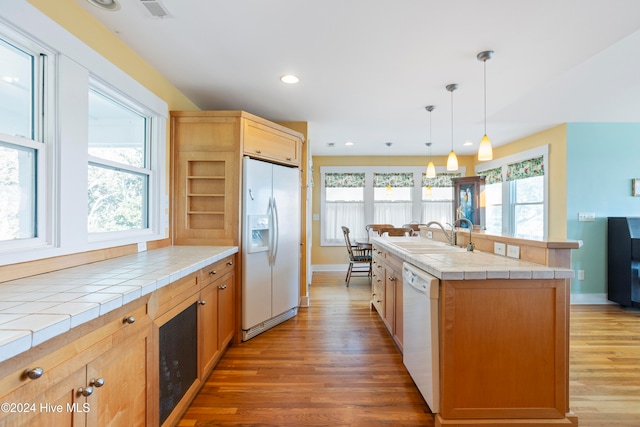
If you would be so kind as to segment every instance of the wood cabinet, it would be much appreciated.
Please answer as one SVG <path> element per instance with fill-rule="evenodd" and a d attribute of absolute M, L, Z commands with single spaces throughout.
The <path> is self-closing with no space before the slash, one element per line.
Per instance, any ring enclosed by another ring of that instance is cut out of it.
<path fill-rule="evenodd" d="M 187 311 L 196 307 L 195 316 L 196 331 L 191 331 L 196 342 L 195 352 L 186 354 L 187 360 L 179 360 L 179 366 L 197 366 L 193 375 L 180 386 L 184 391 L 179 397 L 178 401 L 174 400 L 167 403 L 162 396 L 163 384 L 154 390 L 153 402 L 159 402 L 156 412 L 152 414 L 152 425 L 172 426 L 176 423 L 221 357 L 234 336 L 236 315 L 235 290 L 236 256 L 232 255 L 199 270 L 157 291 L 149 303 L 155 307 L 152 311 L 154 335 L 158 336 L 162 334 L 161 328 Z M 159 349 L 153 358 L 151 372 L 157 376 L 161 369 L 162 349 Z M 171 405 L 166 409 L 166 404 Z"/>
<path fill-rule="evenodd" d="M 172 157 L 171 174 L 173 209 L 172 208 L 174 245 L 229 245 L 240 246 L 241 207 L 240 202 L 243 155 L 291 166 L 300 166 L 301 158 L 302 134 L 243 111 L 184 111 L 171 113 L 171 147 Z"/>
<path fill-rule="evenodd" d="M 373 247 L 372 272 L 372 304 L 380 316 L 399 349 L 402 351 L 402 288 L 403 284 L 402 279 L 402 262 L 398 259 L 390 255 L 383 249 L 375 245 Z"/>
<path fill-rule="evenodd" d="M 70 334 L 71 341 L 67 341 L 64 336 L 53 340 L 51 352 L 30 351 L 21 358 L 14 358 L 2 365 L 1 401 L 16 405 L 15 411 L 1 411 L 0 416 L 0 426 L 145 426 L 147 422 L 147 402 L 148 394 L 146 364 L 150 348 L 150 322 L 144 303 L 128 310 L 119 310 L 96 322 L 103 325 L 93 329 L 82 327 Z"/>
<path fill-rule="evenodd" d="M 485 176 L 472 176 L 468 177 L 453 178 L 452 180 L 454 187 L 454 209 L 453 216 L 454 220 L 465 218 L 481 228 L 485 227 L 485 203 L 484 196 Z M 462 228 L 468 228 L 468 224 L 461 222 L 458 225 Z"/>

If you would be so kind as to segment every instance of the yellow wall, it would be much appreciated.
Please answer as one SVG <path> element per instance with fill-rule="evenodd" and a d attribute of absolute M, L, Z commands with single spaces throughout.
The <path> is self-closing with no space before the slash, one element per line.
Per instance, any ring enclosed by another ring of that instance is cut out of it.
<path fill-rule="evenodd" d="M 547 172 L 549 179 L 549 238 L 560 239 L 566 239 L 566 125 L 560 125 L 499 147 L 494 148 L 494 160 L 547 144 L 549 145 L 549 167 Z M 377 165 L 402 166 L 426 165 L 428 160 L 426 156 L 415 156 L 411 157 L 401 156 L 370 156 L 366 157 L 344 156 L 313 156 L 313 179 L 315 184 L 313 188 L 312 210 L 313 214 L 320 214 L 320 166 L 373 166 Z M 312 228 L 313 239 L 312 246 L 312 265 L 333 264 L 347 264 L 347 259 L 346 249 L 341 246 L 320 246 L 320 221 L 313 221 Z M 459 165 L 466 167 L 466 176 L 474 175 L 475 165 L 479 163 L 475 156 L 459 156 Z M 433 157 L 434 162 L 437 166 L 446 164 L 446 157 Z"/>

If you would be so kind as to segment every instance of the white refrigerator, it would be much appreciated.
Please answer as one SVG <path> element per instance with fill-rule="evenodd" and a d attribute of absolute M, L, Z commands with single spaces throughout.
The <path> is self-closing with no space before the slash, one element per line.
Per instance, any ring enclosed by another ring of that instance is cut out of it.
<path fill-rule="evenodd" d="M 296 315 L 299 303 L 300 239 L 300 173 L 298 168 L 287 167 L 245 157 L 243 161 L 243 212 L 242 263 L 242 318 L 243 340 L 247 340 Z"/>

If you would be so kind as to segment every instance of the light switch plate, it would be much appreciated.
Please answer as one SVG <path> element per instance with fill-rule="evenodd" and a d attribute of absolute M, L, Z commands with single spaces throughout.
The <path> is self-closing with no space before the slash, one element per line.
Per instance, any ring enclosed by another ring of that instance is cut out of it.
<path fill-rule="evenodd" d="M 430 239 L 432 239 L 433 238 L 432 231 L 427 231 L 426 233 L 426 237 Z"/>
<path fill-rule="evenodd" d="M 312 216 L 313 221 L 318 221 L 320 220 L 320 216 L 319 213 L 314 213 Z"/>
<path fill-rule="evenodd" d="M 578 221 L 581 222 L 591 222 L 595 221 L 595 213 L 593 212 L 579 212 L 578 215 Z"/>
<path fill-rule="evenodd" d="M 495 242 L 494 243 L 494 252 L 495 254 L 505 256 L 506 254 L 506 247 L 505 243 Z"/>
<path fill-rule="evenodd" d="M 515 258 L 519 258 L 520 252 L 520 248 L 519 246 L 511 245 L 507 245 L 507 256 L 510 257 Z"/>

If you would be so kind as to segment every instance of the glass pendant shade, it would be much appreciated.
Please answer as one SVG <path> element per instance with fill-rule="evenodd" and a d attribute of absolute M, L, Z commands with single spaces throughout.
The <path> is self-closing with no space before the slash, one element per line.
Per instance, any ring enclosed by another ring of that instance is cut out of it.
<path fill-rule="evenodd" d="M 431 160 L 428 164 L 426 171 L 426 177 L 429 178 L 435 178 L 436 176 L 436 171 L 434 163 Z"/>
<path fill-rule="evenodd" d="M 450 151 L 447 161 L 447 171 L 455 171 L 459 168 L 457 156 L 453 150 Z"/>
<path fill-rule="evenodd" d="M 479 146 L 478 153 L 478 160 L 483 161 L 492 160 L 493 156 L 491 142 L 488 136 L 485 134 L 482 139 Z"/>

